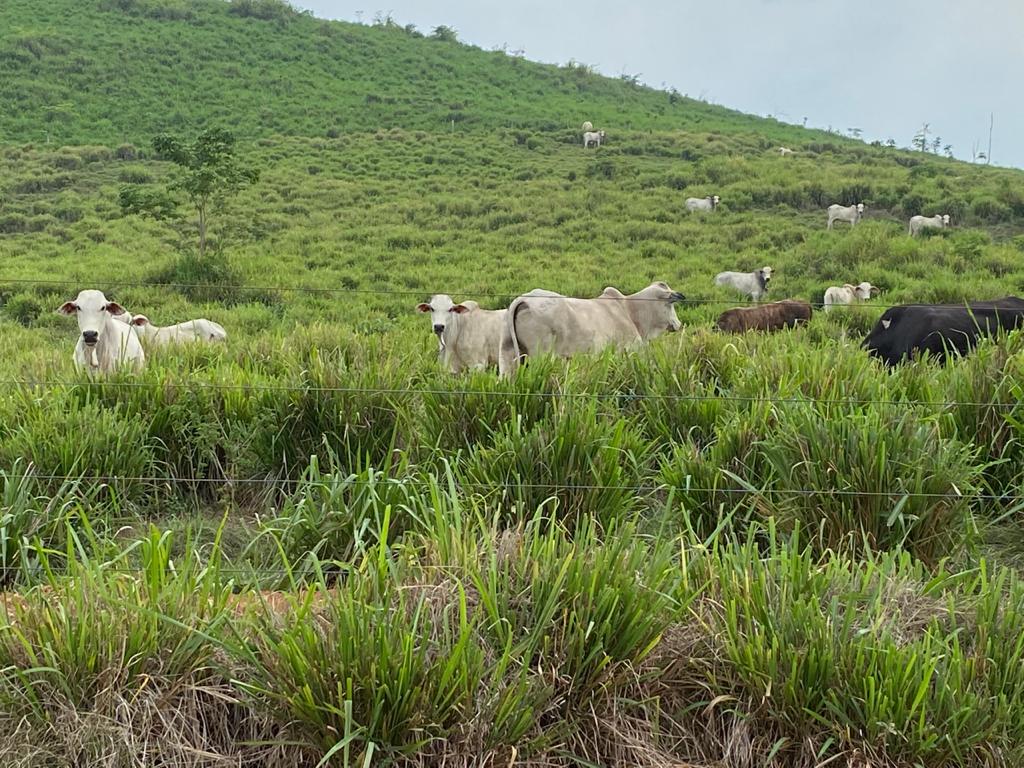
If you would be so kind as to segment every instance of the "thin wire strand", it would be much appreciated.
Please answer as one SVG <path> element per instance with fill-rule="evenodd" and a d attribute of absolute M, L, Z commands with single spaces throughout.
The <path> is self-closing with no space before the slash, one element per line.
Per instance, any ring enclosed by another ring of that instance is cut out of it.
<path fill-rule="evenodd" d="M 627 491 L 637 493 L 653 493 L 658 491 L 692 493 L 748 494 L 758 496 L 792 494 L 806 496 L 824 495 L 833 496 L 940 498 L 1001 501 L 1024 500 L 1024 494 L 1000 494 L 949 492 L 945 493 L 901 490 L 887 491 L 866 491 L 854 489 L 759 489 L 728 487 L 714 488 L 667 484 L 621 485 L 502 482 L 492 483 L 455 481 L 456 487 L 492 490 L 507 489 L 550 489 L 554 491 Z M 167 485 L 180 483 L 234 485 L 298 486 L 327 487 L 330 483 L 299 478 L 236 478 L 157 476 L 94 476 L 26 473 L 26 477 L 42 481 L 56 481 L 78 483 L 88 481 L 109 485 L 121 483 L 144 483 L 156 485 Z M 383 486 L 444 487 L 446 482 L 421 479 L 388 477 L 370 480 L 347 477 L 340 479 L 339 486 Z"/>
<path fill-rule="evenodd" d="M 200 289 L 224 291 L 245 291 L 254 292 L 271 291 L 334 295 L 345 294 L 389 295 L 408 297 L 429 297 L 432 292 L 421 290 L 378 288 L 331 288 L 300 286 L 218 285 L 164 282 L 156 283 L 133 281 L 100 281 L 109 287 L 136 288 Z M 0 283 L 36 285 L 73 286 L 96 280 L 62 279 L 0 278 Z M 502 292 L 447 289 L 449 295 L 500 299 L 507 300 L 524 294 L 514 291 Z M 738 302 L 719 299 L 683 299 L 674 303 L 695 306 L 723 306 L 736 307 Z M 890 308 L 894 304 L 864 301 L 848 305 L 842 304 L 830 305 L 835 308 L 848 308 L 857 306 Z M 632 301 L 665 301 L 660 299 L 633 298 Z M 899 306 L 935 306 L 927 303 L 916 304 L 910 303 Z M 579 298 L 570 296 L 553 296 L 544 298 L 561 299 Z M 824 307 L 824 302 L 808 302 L 815 307 Z"/>
<path fill-rule="evenodd" d="M 626 391 L 602 393 L 594 392 L 546 392 L 451 389 L 365 387 L 341 387 L 297 384 L 292 385 L 237 384 L 191 381 L 186 382 L 80 381 L 9 379 L 0 381 L 0 388 L 70 388 L 83 387 L 101 389 L 106 387 L 119 388 L 158 388 L 202 389 L 228 391 L 369 394 L 404 396 L 424 395 L 437 396 L 481 397 L 571 399 L 634 401 L 642 400 L 698 402 L 713 401 L 804 405 L 813 404 L 838 405 L 896 405 L 916 407 L 931 406 L 941 408 L 968 407 L 1015 408 L 1024 404 L 1020 401 L 1006 402 L 966 401 L 938 401 L 894 399 L 787 397 L 717 394 L 712 395 L 635 393 Z"/>

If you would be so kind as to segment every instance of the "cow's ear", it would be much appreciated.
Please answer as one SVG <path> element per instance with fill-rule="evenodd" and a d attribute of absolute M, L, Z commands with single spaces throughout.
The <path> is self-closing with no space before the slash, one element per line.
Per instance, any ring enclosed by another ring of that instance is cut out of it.
<path fill-rule="evenodd" d="M 449 312 L 453 312 L 458 314 L 462 314 L 468 312 L 469 308 L 462 304 L 458 304 L 452 306 L 449 310 Z"/>
<path fill-rule="evenodd" d="M 433 311 L 431 307 L 428 303 L 419 303 L 416 308 L 418 312 L 425 313 Z"/>
<path fill-rule="evenodd" d="M 122 306 L 115 302 L 109 302 L 105 308 L 112 315 L 119 315 L 124 314 L 125 310 Z"/>
<path fill-rule="evenodd" d="M 132 319 L 130 324 L 136 326 L 140 327 L 145 325 L 149 322 L 147 317 L 144 315 L 137 315 Z"/>
<path fill-rule="evenodd" d="M 69 301 L 60 306 L 56 311 L 57 313 L 65 315 L 71 315 L 76 313 L 78 309 L 77 305 L 73 302 Z"/>

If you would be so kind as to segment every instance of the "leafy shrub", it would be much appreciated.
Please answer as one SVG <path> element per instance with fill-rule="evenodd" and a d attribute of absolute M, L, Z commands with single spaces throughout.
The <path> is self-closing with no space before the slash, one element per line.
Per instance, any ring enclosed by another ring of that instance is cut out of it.
<path fill-rule="evenodd" d="M 31 326 L 44 310 L 41 302 L 35 295 L 24 293 L 19 293 L 10 297 L 3 305 L 3 312 L 6 316 L 27 327 Z"/>

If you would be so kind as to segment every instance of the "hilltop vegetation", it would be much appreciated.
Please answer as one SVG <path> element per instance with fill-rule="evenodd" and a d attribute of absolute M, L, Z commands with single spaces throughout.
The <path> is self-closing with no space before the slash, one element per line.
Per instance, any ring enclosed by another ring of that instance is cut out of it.
<path fill-rule="evenodd" d="M 142 142 L 160 131 L 178 131 L 213 122 L 236 129 L 244 138 L 282 134 L 320 137 L 384 128 L 439 130 L 478 131 L 510 126 L 540 130 L 576 127 L 584 119 L 631 129 L 714 128 L 727 131 L 748 130 L 765 121 L 689 99 L 598 76 L 582 65 L 540 65 L 499 51 L 487 52 L 390 24 L 367 26 L 319 20 L 293 11 L 272 0 L 188 0 L 53 0 L 41 6 L 31 0 L 9 0 L 0 9 L 0 101 L 12 106 L 0 113 L 0 140 L 7 142 L 43 142 L 48 133 L 59 144 Z M 768 130 L 776 142 L 796 135 L 798 130 L 775 123 Z"/>
<path fill-rule="evenodd" d="M 943 368 L 925 360 L 888 372 L 857 346 L 884 306 L 904 301 L 955 301 L 1024 292 L 1024 187 L 1022 174 L 877 147 L 765 121 L 570 68 L 544 66 L 394 27 L 326 23 L 262 0 L 225 3 L 130 0 L 34 5 L 16 0 L 0 6 L 0 95 L 14 105 L 0 120 L 0 584 L 0 761 L 5 765 L 730 765 L 1018 766 L 1024 759 L 1024 593 L 1020 539 L 1024 468 L 1024 336 L 986 342 L 969 358 Z M 510 382 L 486 372 L 453 378 L 437 366 L 437 343 L 415 305 L 437 291 L 497 308 L 535 285 L 586 297 L 611 284 L 633 292 L 655 279 L 684 292 L 683 331 L 635 351 L 565 361 L 534 359 Z M 211 216 L 210 254 L 198 257 L 194 222 L 148 220 L 122 212 L 118 192 L 161 190 L 177 171 L 153 152 L 153 134 L 170 128 L 188 138 L 207 126 L 233 128 L 244 163 L 261 175 Z M 71 368 L 75 323 L 52 310 L 88 286 L 161 324 L 207 316 L 228 328 L 227 345 L 150 352 L 146 371 L 93 383 Z M 868 280 L 884 289 L 878 303 L 816 316 L 808 327 L 775 335 L 722 336 L 710 323 L 738 298 L 711 284 L 718 270 L 775 267 L 771 296 L 820 300 L 827 285 Z M 825 206 L 864 200 L 869 213 L 857 228 L 825 232 Z M 949 211 L 954 228 L 912 240 L 907 217 Z M 608 146 L 584 151 L 576 128 L 586 118 L 609 130 Z M 683 199 L 715 193 L 723 203 L 712 216 L 683 214 Z"/>

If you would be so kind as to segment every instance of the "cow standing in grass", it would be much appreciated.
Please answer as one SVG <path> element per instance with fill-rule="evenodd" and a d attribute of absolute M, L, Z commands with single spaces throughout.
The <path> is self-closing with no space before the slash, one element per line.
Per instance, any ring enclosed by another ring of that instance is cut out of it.
<path fill-rule="evenodd" d="M 563 358 L 581 353 L 596 352 L 606 347 L 628 347 L 681 328 L 673 305 L 685 299 L 682 294 L 671 290 L 665 282 L 656 282 L 636 293 L 626 296 L 614 287 L 605 288 L 601 295 L 593 299 L 572 298 L 541 289 L 536 289 L 514 300 L 507 311 L 499 361 L 499 371 L 504 377 L 514 374 L 524 356 L 549 353 Z"/>

